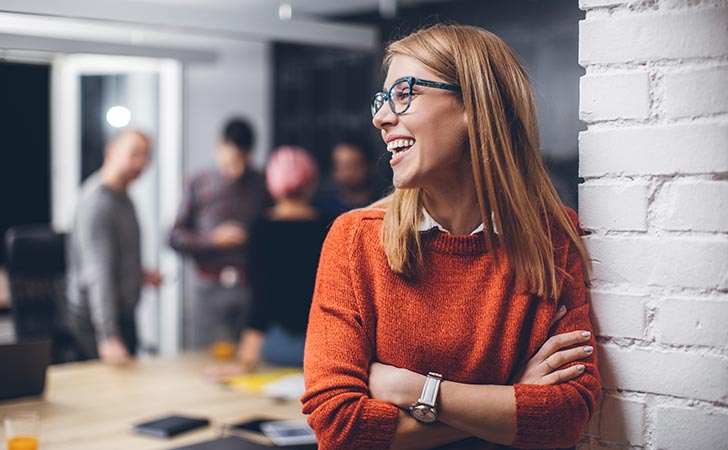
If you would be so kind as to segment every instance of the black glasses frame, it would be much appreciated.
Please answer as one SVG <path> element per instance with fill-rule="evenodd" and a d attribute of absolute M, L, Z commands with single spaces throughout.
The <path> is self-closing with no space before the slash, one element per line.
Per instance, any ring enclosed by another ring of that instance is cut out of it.
<path fill-rule="evenodd" d="M 373 118 L 385 103 L 389 103 L 390 108 L 394 114 L 399 115 L 403 114 L 408 110 L 411 105 L 412 95 L 412 89 L 414 85 L 418 85 L 451 91 L 461 93 L 461 87 L 456 85 L 422 79 L 414 77 L 403 77 L 394 81 L 394 82 L 387 92 L 378 92 L 372 97 L 371 104 L 371 111 Z M 406 80 L 408 84 L 407 95 L 407 106 L 401 111 L 397 113 L 392 97 L 392 92 L 395 86 Z"/>

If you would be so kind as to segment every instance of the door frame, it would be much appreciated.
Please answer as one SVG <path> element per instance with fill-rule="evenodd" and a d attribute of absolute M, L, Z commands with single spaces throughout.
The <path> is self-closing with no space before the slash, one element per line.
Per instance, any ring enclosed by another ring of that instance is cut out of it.
<path fill-rule="evenodd" d="M 153 72 L 159 75 L 159 128 L 157 132 L 157 147 L 154 152 L 158 167 L 158 215 L 155 258 L 156 267 L 163 275 L 165 280 L 146 313 L 152 315 L 144 329 L 139 329 L 142 335 L 150 336 L 161 354 L 169 355 L 178 353 L 181 347 L 182 325 L 182 307 L 180 299 L 180 265 L 177 256 L 165 243 L 167 234 L 172 227 L 182 192 L 182 65 L 177 60 L 119 56 L 80 54 L 66 54 L 53 57 L 51 72 L 51 215 L 53 227 L 61 231 L 71 230 L 75 209 L 81 186 L 80 81 L 82 75 L 95 75 L 142 72 Z"/>

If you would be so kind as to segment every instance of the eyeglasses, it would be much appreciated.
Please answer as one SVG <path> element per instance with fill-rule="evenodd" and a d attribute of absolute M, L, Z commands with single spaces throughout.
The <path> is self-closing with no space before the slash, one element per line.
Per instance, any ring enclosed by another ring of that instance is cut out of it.
<path fill-rule="evenodd" d="M 461 88 L 455 85 L 421 79 L 413 77 L 404 77 L 396 80 L 387 92 L 379 92 L 374 95 L 371 102 L 371 111 L 373 117 L 381 108 L 385 102 L 388 102 L 392 112 L 398 115 L 404 114 L 410 108 L 412 97 L 412 89 L 414 85 L 418 85 L 456 92 L 461 92 Z"/>

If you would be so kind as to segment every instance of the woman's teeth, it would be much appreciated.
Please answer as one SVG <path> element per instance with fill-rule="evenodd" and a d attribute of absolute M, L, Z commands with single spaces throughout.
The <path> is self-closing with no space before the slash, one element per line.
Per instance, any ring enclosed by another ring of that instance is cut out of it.
<path fill-rule="evenodd" d="M 404 151 L 409 150 L 410 147 L 414 145 L 415 141 L 414 139 L 398 139 L 392 141 L 387 144 L 387 150 L 392 153 L 398 153 Z"/>

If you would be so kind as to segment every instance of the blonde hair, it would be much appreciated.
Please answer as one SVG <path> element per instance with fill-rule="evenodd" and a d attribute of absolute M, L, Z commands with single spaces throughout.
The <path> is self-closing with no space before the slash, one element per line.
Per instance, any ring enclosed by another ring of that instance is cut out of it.
<path fill-rule="evenodd" d="M 543 297 L 556 298 L 559 294 L 559 280 L 551 235 L 552 221 L 566 233 L 580 255 L 586 271 L 589 267 L 588 257 L 576 227 L 570 219 L 546 171 L 540 156 L 536 111 L 531 85 L 526 72 L 513 53 L 501 39 L 486 30 L 470 26 L 436 25 L 418 31 L 388 45 L 384 63 L 386 71 L 395 55 L 402 55 L 414 58 L 446 82 L 460 86 L 463 106 L 468 118 L 468 132 L 471 162 L 488 248 L 492 251 L 499 247 L 503 249 L 514 272 L 517 287 Z M 415 277 L 422 260 L 422 247 L 417 227 L 421 217 L 422 189 L 395 189 L 392 194 L 371 206 L 379 209 L 386 208 L 383 227 L 383 245 L 391 270 L 406 277 Z"/>

